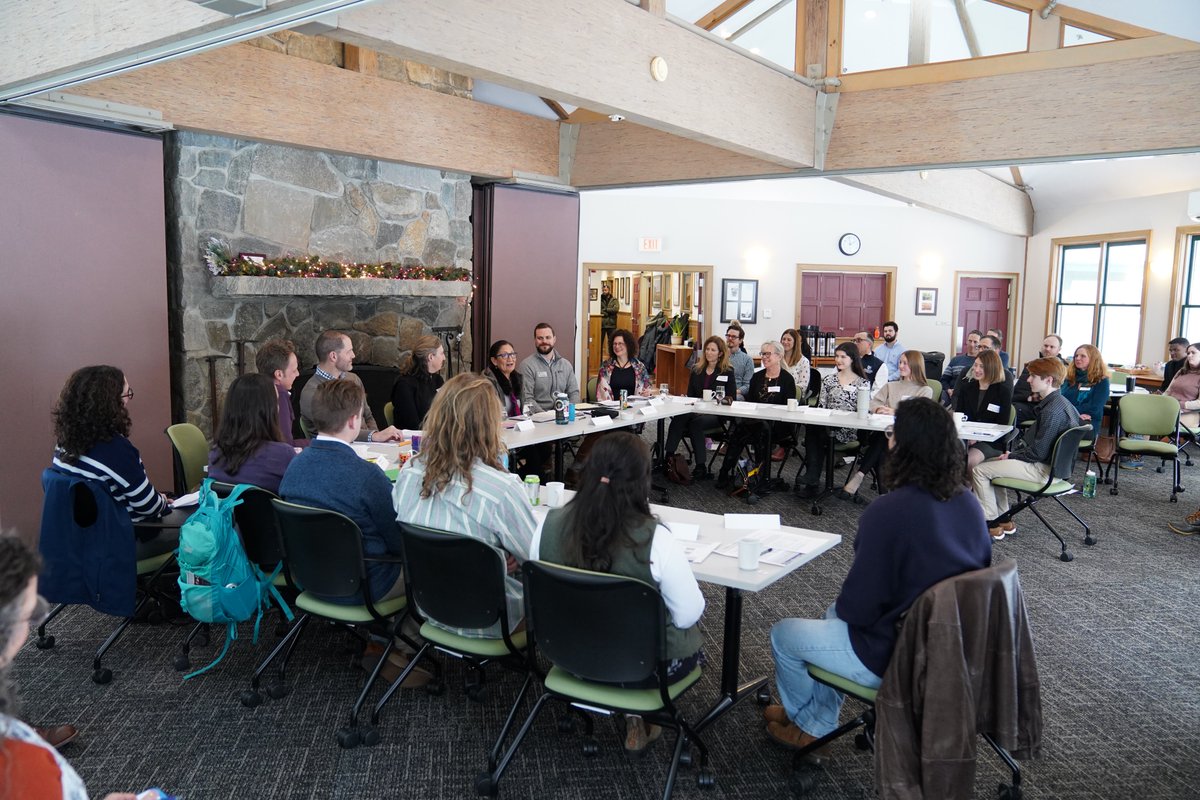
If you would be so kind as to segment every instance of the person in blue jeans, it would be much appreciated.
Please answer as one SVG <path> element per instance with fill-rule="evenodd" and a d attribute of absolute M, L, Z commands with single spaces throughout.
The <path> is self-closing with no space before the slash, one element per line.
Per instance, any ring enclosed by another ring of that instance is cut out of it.
<path fill-rule="evenodd" d="M 991 565 L 992 544 L 979 502 L 965 486 L 965 453 L 950 413 L 931 398 L 912 398 L 897 406 L 895 424 L 884 432 L 890 442 L 882 477 L 890 491 L 873 501 L 860 518 L 853 562 L 837 599 L 821 619 L 784 619 L 772 626 L 771 639 L 780 703 L 764 708 L 768 736 L 792 750 L 803 748 L 837 729 L 843 694 L 810 678 L 806 668 L 812 664 L 870 687 L 879 687 L 894 648 L 899 618 L 926 589 L 949 577 Z"/>

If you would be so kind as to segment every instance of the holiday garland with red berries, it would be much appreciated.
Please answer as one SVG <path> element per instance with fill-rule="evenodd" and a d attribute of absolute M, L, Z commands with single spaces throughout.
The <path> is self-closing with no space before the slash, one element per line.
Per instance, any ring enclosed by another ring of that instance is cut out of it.
<path fill-rule="evenodd" d="M 251 276 L 256 277 L 357 279 L 364 278 L 449 281 L 464 281 L 470 279 L 470 270 L 453 267 L 408 266 L 394 262 L 372 263 L 343 262 L 326 260 L 315 255 L 305 256 L 286 255 L 278 257 L 258 257 L 240 253 L 235 256 L 231 254 L 227 243 L 214 237 L 206 243 L 204 259 L 207 267 L 213 276 Z"/>

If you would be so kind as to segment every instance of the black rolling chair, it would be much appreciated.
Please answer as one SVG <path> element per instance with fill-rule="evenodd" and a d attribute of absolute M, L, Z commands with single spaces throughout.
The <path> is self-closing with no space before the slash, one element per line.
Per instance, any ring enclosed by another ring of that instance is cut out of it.
<path fill-rule="evenodd" d="M 1010 519 L 1025 508 L 1029 508 L 1049 531 L 1059 540 L 1061 548 L 1060 560 L 1068 563 L 1075 557 L 1068 549 L 1063 538 L 1038 510 L 1036 504 L 1049 496 L 1083 526 L 1085 533 L 1084 543 L 1089 546 L 1096 544 L 1088 524 L 1061 501 L 1060 497 L 1075 490 L 1071 478 L 1080 445 L 1084 438 L 1092 435 L 1093 429 L 1089 423 L 1068 429 L 1060 435 L 1052 451 L 1050 475 L 1044 483 L 1009 477 L 995 478 L 992 482 L 993 486 L 1016 490 L 1018 502 L 1003 515 L 1004 520 Z"/>
<path fill-rule="evenodd" d="M 45 493 L 39 546 L 45 562 L 40 582 L 41 593 L 56 606 L 38 628 L 36 646 L 44 651 L 55 646 L 55 637 L 46 633 L 48 624 L 71 604 L 84 604 L 104 613 L 118 615 L 123 619 L 96 651 L 93 660 L 92 681 L 102 685 L 112 681 L 112 670 L 102 666 L 102 658 L 155 596 L 166 602 L 166 596 L 154 590 L 156 581 L 175 560 L 175 545 L 171 539 L 156 540 L 142 544 L 135 543 L 134 526 L 126 510 L 118 505 L 103 484 L 51 468 L 43 471 L 42 481 Z"/>
<path fill-rule="evenodd" d="M 495 661 L 527 675 L 489 755 L 489 769 L 493 769 L 503 743 L 535 675 L 526 656 L 527 636 L 523 630 L 510 633 L 511 622 L 507 610 L 505 554 L 484 542 L 465 536 L 401 522 L 404 545 L 405 580 L 410 614 L 421 624 L 420 633 L 425 642 L 377 703 L 371 717 L 371 726 L 377 726 L 382 709 L 420 661 L 435 650 L 463 660 L 474 679 L 465 683 L 467 697 L 481 703 L 486 693 L 486 665 Z M 497 626 L 500 636 L 482 637 L 463 636 L 447 629 L 485 630 Z M 443 686 L 437 685 L 427 690 L 440 694 Z"/>
<path fill-rule="evenodd" d="M 714 785 L 712 774 L 706 771 L 707 748 L 676 707 L 675 700 L 701 677 L 700 667 L 673 683 L 668 683 L 665 638 L 666 610 L 658 588 L 632 578 L 582 570 L 537 561 L 524 564 L 526 623 L 532 642 L 530 656 L 535 649 L 552 664 L 542 693 L 508 749 L 493 770 L 478 775 L 475 788 L 480 795 L 496 796 L 502 775 L 546 702 L 552 699 L 566 703 L 578 710 L 607 714 L 620 713 L 640 715 L 646 720 L 678 731 L 663 794 L 664 800 L 670 797 L 685 747 L 694 742 L 700 754 L 698 782 L 702 788 Z M 596 743 L 590 739 L 591 719 L 585 716 L 585 755 L 597 752 Z M 649 679 L 658 684 L 653 688 L 622 688 L 619 684 L 639 684 Z"/>
<path fill-rule="evenodd" d="M 337 743 L 344 748 L 353 748 L 360 744 L 375 745 L 380 739 L 373 727 L 360 731 L 357 722 L 358 714 L 399 636 L 412 645 L 399 631 L 408 600 L 404 596 L 376 602 L 371 600 L 367 570 L 367 560 L 396 560 L 365 558 L 362 548 L 362 533 L 353 520 L 336 512 L 272 499 L 282 538 L 285 557 L 291 579 L 303 589 L 296 598 L 296 607 L 302 612 L 297 622 L 255 671 L 249 690 L 242 693 L 241 702 L 248 707 L 255 707 L 263 702 L 259 689 L 262 675 L 282 652 L 277 680 L 267 687 L 267 694 L 276 699 L 286 696 L 289 690 L 285 682 L 286 664 L 305 626 L 314 616 L 349 627 L 376 624 L 387 627 L 388 645 L 354 703 L 347 725 L 336 732 Z M 352 604 L 333 603 L 329 598 L 359 601 Z"/>
<path fill-rule="evenodd" d="M 241 493 L 240 502 L 234 509 L 234 522 L 247 558 L 261 570 L 265 576 L 271 577 L 277 603 L 284 603 L 295 599 L 298 590 L 290 584 L 284 561 L 282 540 L 272 500 L 279 498 L 273 492 L 252 485 Z M 202 647 L 209 642 L 208 623 L 198 623 L 188 634 L 174 663 L 176 671 L 185 672 L 190 669 L 189 648 L 194 642 Z M 227 498 L 237 485 L 213 480 L 210 485 L 219 498 Z M 283 606 L 279 606 L 281 617 L 279 625 L 287 624 L 282 611 Z M 286 632 L 277 627 L 276 631 L 282 635 Z"/>

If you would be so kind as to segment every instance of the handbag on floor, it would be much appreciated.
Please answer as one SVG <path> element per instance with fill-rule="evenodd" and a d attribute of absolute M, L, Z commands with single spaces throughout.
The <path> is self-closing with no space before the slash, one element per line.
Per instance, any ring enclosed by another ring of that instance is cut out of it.
<path fill-rule="evenodd" d="M 693 481 L 690 467 L 685 458 L 680 454 L 676 453 L 667 457 L 666 462 L 666 478 L 672 482 L 684 486 L 688 486 L 692 485 Z"/>

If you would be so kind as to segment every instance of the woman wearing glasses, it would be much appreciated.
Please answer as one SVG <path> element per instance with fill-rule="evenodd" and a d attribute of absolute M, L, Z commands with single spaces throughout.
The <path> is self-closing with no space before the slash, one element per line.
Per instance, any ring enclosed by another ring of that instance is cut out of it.
<path fill-rule="evenodd" d="M 623 329 L 616 329 L 609 338 L 610 359 L 600 365 L 596 395 L 597 400 L 608 401 L 618 399 L 622 390 L 626 392 L 628 397 L 639 396 L 649 397 L 653 392 L 653 385 L 651 375 L 643 362 L 637 358 L 638 349 L 637 342 L 630 331 Z"/>
<path fill-rule="evenodd" d="M 506 415 L 512 417 L 522 413 L 520 402 L 522 379 L 520 373 L 516 370 L 517 362 L 517 354 L 514 346 L 508 340 L 498 340 L 489 347 L 489 365 L 483 370 L 483 374 L 493 386 L 496 391 Z"/>
<path fill-rule="evenodd" d="M 965 487 L 964 452 L 951 415 L 932 399 L 914 398 L 899 404 L 889 444 L 892 453 L 883 466 L 883 483 L 891 490 L 872 503 L 859 518 L 854 559 L 837 599 L 821 619 L 783 619 L 771 629 L 771 642 L 781 703 L 764 708 L 768 736 L 786 747 L 800 749 L 836 729 L 843 695 L 810 677 L 806 666 L 812 664 L 864 685 L 879 687 L 896 642 L 898 619 L 925 590 L 946 578 L 991 565 L 992 547 L 980 506 Z"/>
<path fill-rule="evenodd" d="M 16 535 L 0 535 L 0 798 L 29 798 L 60 797 L 66 800 L 87 800 L 88 795 L 82 780 L 66 760 L 31 727 L 12 716 L 16 702 L 9 672 L 10 665 L 28 638 L 28 629 L 44 620 L 49 606 L 37 593 L 37 577 L 41 566 L 39 558 Z M 114 793 L 106 796 L 104 800 L 135 800 L 133 793 Z"/>
<path fill-rule="evenodd" d="M 777 341 L 767 341 L 761 345 L 760 357 L 763 368 L 752 375 L 745 397 L 747 402 L 786 405 L 788 399 L 796 399 L 796 384 L 792 376 L 783 366 L 784 347 Z M 761 421 L 740 420 L 730 435 L 716 485 L 718 489 L 728 488 L 732 483 L 732 470 L 746 445 L 753 445 L 755 463 L 760 465 L 767 461 L 770 452 L 764 449 L 770 429 Z"/>

